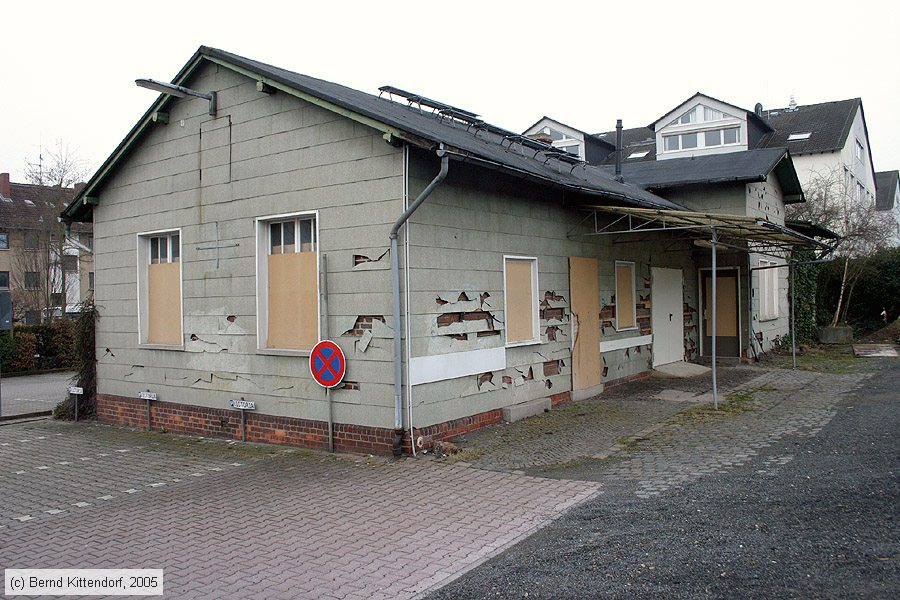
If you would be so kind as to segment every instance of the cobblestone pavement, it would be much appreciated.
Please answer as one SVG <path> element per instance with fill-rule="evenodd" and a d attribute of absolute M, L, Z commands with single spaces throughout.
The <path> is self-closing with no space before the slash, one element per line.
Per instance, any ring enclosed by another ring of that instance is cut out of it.
<path fill-rule="evenodd" d="M 566 509 L 598 492 L 597 483 L 563 482 L 423 461 L 346 457 L 135 432 L 95 425 L 76 425 L 45 421 L 0 425 L 0 568 L 163 568 L 166 596 L 182 598 L 402 598 L 411 596 L 473 566 L 550 521 Z"/>
<path fill-rule="evenodd" d="M 704 395 L 710 388 L 710 378 L 705 376 L 682 379 L 657 377 L 610 388 L 600 396 L 580 402 L 562 405 L 543 415 L 510 424 L 501 424 L 469 434 L 457 440 L 467 452 L 462 457 L 478 468 L 495 470 L 524 471 L 592 457 L 606 456 L 619 450 L 621 441 L 662 423 L 700 401 L 712 401 Z M 720 389 L 725 391 L 738 386 L 761 373 L 758 369 L 743 366 L 720 368 Z"/>
<path fill-rule="evenodd" d="M 0 417 L 12 416 L 52 410 L 56 404 L 65 399 L 67 395 L 67 389 L 75 372 L 59 372 L 25 376 L 8 377 L 4 376 L 0 382 L 0 393 L 2 397 L 0 401 Z"/>
<path fill-rule="evenodd" d="M 830 375 L 781 371 L 747 383 L 745 391 L 728 412 L 712 417 L 694 408 L 621 451 L 621 459 L 595 460 L 569 466 L 565 476 L 590 474 L 604 482 L 604 495 L 583 503 L 532 536 L 429 596 L 433 599 L 544 598 L 553 600 L 590 598 L 641 599 L 897 598 L 900 587 L 900 529 L 897 422 L 900 417 L 900 366 L 894 358 L 894 368 L 866 376 L 859 374 Z M 696 462 L 688 455 L 693 440 Z"/>
<path fill-rule="evenodd" d="M 843 395 L 858 387 L 870 374 L 833 375 L 803 371 L 775 370 L 763 373 L 732 390 L 734 406 L 725 405 L 718 414 L 705 406 L 691 409 L 656 427 L 646 434 L 632 439 L 616 454 L 593 465 L 575 463 L 544 471 L 544 476 L 601 479 L 613 485 L 634 486 L 634 492 L 638 497 L 647 498 L 707 475 L 724 471 L 749 462 L 763 449 L 790 435 L 805 437 L 815 436 L 829 423 L 836 413 L 835 407 Z"/>

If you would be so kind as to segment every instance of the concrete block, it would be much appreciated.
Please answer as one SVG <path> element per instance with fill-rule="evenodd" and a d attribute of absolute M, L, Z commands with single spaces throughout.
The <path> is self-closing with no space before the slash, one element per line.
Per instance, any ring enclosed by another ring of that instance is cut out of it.
<path fill-rule="evenodd" d="M 849 326 L 835 326 L 833 327 L 821 327 L 818 331 L 818 336 L 821 343 L 828 344 L 838 344 L 851 343 L 853 339 L 853 329 Z"/>
<path fill-rule="evenodd" d="M 551 402 L 550 398 L 539 398 L 526 402 L 502 408 L 502 417 L 504 421 L 513 422 L 543 413 L 551 409 Z"/>

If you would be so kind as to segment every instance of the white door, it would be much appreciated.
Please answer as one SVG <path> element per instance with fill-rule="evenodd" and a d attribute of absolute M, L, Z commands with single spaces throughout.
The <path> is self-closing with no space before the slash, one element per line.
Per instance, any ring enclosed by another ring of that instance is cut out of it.
<path fill-rule="evenodd" d="M 651 311 L 653 340 L 653 366 L 663 365 L 684 360 L 683 276 L 681 269 L 659 268 L 653 267 L 651 271 L 652 281 Z"/>

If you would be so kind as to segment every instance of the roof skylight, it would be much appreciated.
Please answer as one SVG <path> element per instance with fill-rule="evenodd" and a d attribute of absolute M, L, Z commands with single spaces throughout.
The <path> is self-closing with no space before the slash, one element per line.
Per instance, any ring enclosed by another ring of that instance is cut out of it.
<path fill-rule="evenodd" d="M 639 152 L 634 152 L 627 157 L 629 159 L 635 159 L 642 158 L 646 157 L 649 153 L 649 151 L 637 151 Z"/>
<path fill-rule="evenodd" d="M 811 132 L 803 132 L 801 133 L 793 133 L 788 136 L 787 141 L 800 141 L 807 140 L 811 137 Z"/>

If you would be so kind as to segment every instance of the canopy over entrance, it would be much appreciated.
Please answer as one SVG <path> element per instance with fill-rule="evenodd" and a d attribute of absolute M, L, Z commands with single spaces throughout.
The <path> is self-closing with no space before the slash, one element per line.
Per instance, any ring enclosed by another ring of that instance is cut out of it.
<path fill-rule="evenodd" d="M 794 247 L 809 247 L 817 250 L 817 261 L 832 253 L 834 248 L 796 230 L 757 217 L 681 210 L 668 210 L 611 206 L 582 205 L 589 214 L 567 234 L 571 237 L 582 235 L 622 236 L 655 232 L 661 233 L 671 232 L 677 239 L 692 240 L 697 245 L 711 248 L 711 307 L 713 315 L 717 315 L 716 296 L 717 276 L 716 271 L 717 245 L 758 254 L 771 254 L 785 259 Z M 717 381 L 716 328 L 717 319 L 713 317 L 711 323 L 712 390 L 714 407 L 718 406 Z M 795 303 L 792 297 L 791 306 L 791 333 L 792 353 L 796 354 L 794 307 Z M 593 231 L 573 233 L 593 219 Z M 792 277 L 796 263 L 795 259 L 789 259 Z M 827 232 L 832 239 L 837 239 L 836 235 L 821 227 L 822 232 Z M 598 213 L 608 213 L 613 216 L 601 219 Z M 725 240 L 746 244 L 742 246 L 726 243 Z"/>

